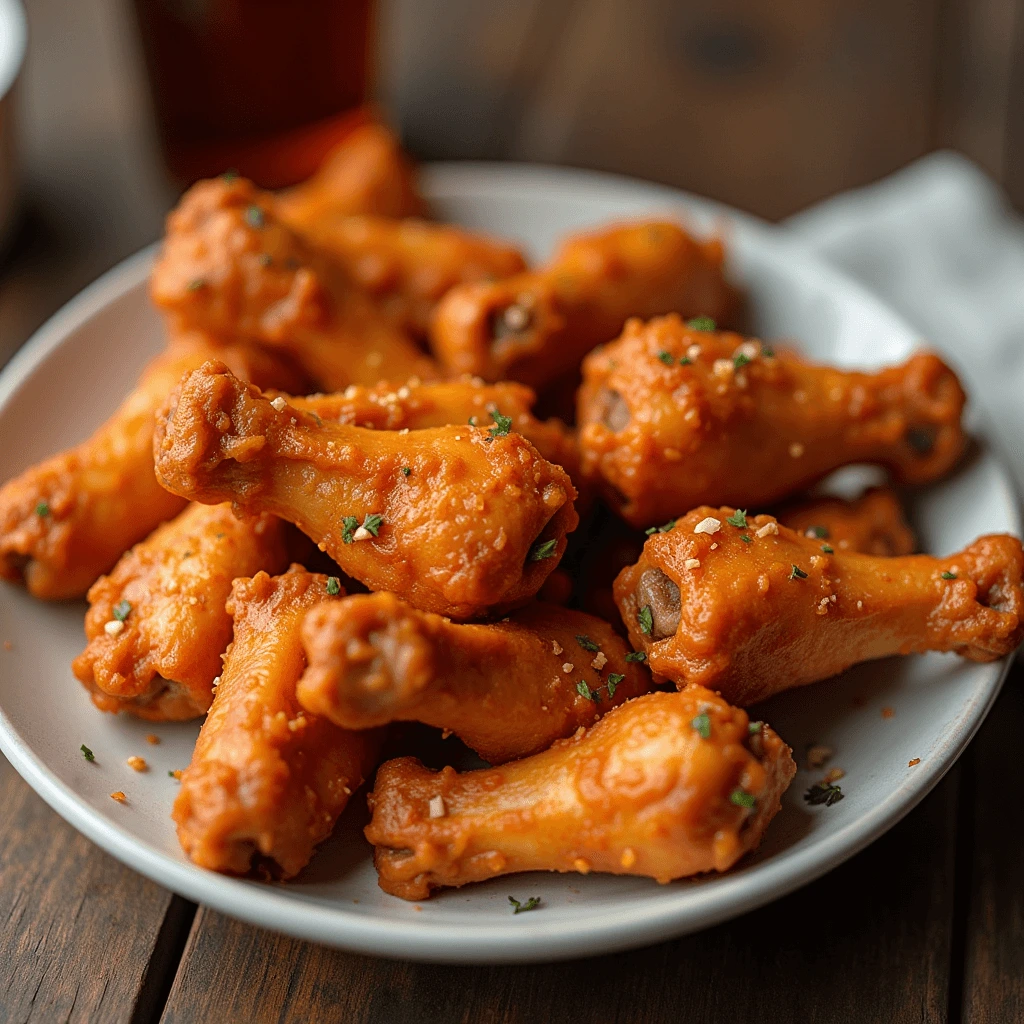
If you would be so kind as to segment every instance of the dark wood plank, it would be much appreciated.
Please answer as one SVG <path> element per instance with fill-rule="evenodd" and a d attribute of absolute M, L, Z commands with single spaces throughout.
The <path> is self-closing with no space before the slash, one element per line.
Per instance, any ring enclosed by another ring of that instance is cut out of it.
<path fill-rule="evenodd" d="M 954 774 L 897 828 L 850 863 L 798 893 L 736 921 L 696 935 L 643 950 L 569 963 L 515 967 L 454 967 L 388 962 L 332 951 L 251 928 L 204 909 L 197 915 L 179 974 L 170 995 L 162 1024 L 185 1024 L 197 1020 L 243 1020 L 254 1023 L 341 1020 L 355 1024 L 470 1022 L 477 1024 L 533 1024 L 538 1021 L 621 1022 L 625 1024 L 659 1024 L 684 1020 L 758 1024 L 783 1020 L 890 1024 L 946 1021 L 958 780 Z"/>
<path fill-rule="evenodd" d="M 140 1022 L 153 1020 L 163 1004 L 195 908 L 116 862 L 67 825 L 30 790 L 2 755 L 0 758 L 0 902 L 0 1020 L 24 1022 Z"/>
<path fill-rule="evenodd" d="M 966 805 L 962 823 L 969 851 L 968 865 L 970 898 L 964 947 L 963 1021 L 967 1024 L 997 1024 L 1024 1020 L 1024 888 L 1021 884 L 1021 867 L 1024 844 L 1024 820 L 1018 810 L 1021 738 L 1024 734 L 1024 665 L 1018 664 L 998 702 L 972 747 L 973 768 L 965 780 Z"/>

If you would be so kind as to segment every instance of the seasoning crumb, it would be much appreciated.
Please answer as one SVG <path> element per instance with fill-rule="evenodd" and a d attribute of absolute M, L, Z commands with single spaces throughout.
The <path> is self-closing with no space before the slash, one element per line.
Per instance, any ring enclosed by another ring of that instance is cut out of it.
<path fill-rule="evenodd" d="M 287 402 L 283 397 L 279 396 L 270 401 L 272 406 L 276 411 L 281 412 L 287 407 Z"/>
<path fill-rule="evenodd" d="M 774 521 L 770 521 L 755 531 L 755 537 L 760 539 L 770 535 L 777 535 L 779 531 L 778 523 Z"/>
<path fill-rule="evenodd" d="M 120 634 L 125 629 L 125 624 L 123 621 L 116 619 L 111 619 L 105 623 L 104 630 L 107 635 L 114 637 Z"/>
<path fill-rule="evenodd" d="M 429 800 L 429 818 L 434 819 L 446 816 L 446 807 L 442 795 L 436 795 Z"/>
<path fill-rule="evenodd" d="M 569 662 L 565 662 L 562 666 L 562 670 L 565 674 L 569 674 L 573 671 L 574 667 L 573 663 Z"/>
<path fill-rule="evenodd" d="M 830 785 L 845 777 L 845 772 L 842 768 L 834 767 L 825 774 L 823 781 L 825 784 Z"/>
<path fill-rule="evenodd" d="M 591 871 L 591 864 L 585 859 L 581 857 L 576 857 L 573 862 L 573 868 L 578 872 L 585 875 Z"/>
<path fill-rule="evenodd" d="M 707 534 L 712 535 L 718 532 L 722 526 L 721 521 L 713 517 L 706 517 L 695 525 L 693 532 L 696 534 Z"/>
<path fill-rule="evenodd" d="M 144 758 L 140 756 L 135 755 L 130 757 L 126 761 L 126 765 L 136 772 L 144 772 L 148 771 L 148 764 Z"/>
<path fill-rule="evenodd" d="M 123 804 L 127 802 L 126 794 L 122 791 L 116 791 L 109 794 L 111 799 L 118 803 Z"/>
<path fill-rule="evenodd" d="M 710 546 L 710 550 L 715 550 L 719 547 L 718 546 L 717 542 L 713 542 Z"/>
<path fill-rule="evenodd" d="M 608 660 L 604 653 L 599 651 L 592 660 L 591 665 L 595 670 L 600 671 L 604 668 Z"/>
<path fill-rule="evenodd" d="M 920 758 L 914 758 L 908 761 L 908 767 L 914 767 L 920 763 Z"/>
<path fill-rule="evenodd" d="M 691 570 L 700 567 L 700 560 L 696 558 L 690 558 L 684 561 L 684 569 Z"/>
<path fill-rule="evenodd" d="M 145 739 L 148 744 L 153 745 L 159 745 L 161 741 L 159 736 L 151 733 L 146 735 Z"/>
<path fill-rule="evenodd" d="M 555 656 L 557 656 L 563 653 L 563 649 L 560 644 L 556 640 L 552 640 L 552 651 Z"/>
<path fill-rule="evenodd" d="M 828 746 L 820 744 L 814 744 L 807 749 L 806 760 L 808 770 L 816 770 L 824 766 L 831 758 L 834 752 L 832 748 Z"/>
<path fill-rule="evenodd" d="M 884 719 L 889 719 L 894 718 L 895 712 L 892 708 L 887 706 L 882 708 L 881 715 Z"/>
<path fill-rule="evenodd" d="M 789 447 L 789 453 L 792 458 L 799 458 L 805 453 L 805 447 L 802 443 L 794 442 Z"/>

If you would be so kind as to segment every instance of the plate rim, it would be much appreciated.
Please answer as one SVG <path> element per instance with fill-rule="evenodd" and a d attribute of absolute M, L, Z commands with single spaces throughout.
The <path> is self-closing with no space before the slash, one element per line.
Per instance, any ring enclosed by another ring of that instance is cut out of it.
<path fill-rule="evenodd" d="M 296 898 L 285 889 L 223 876 L 177 860 L 99 814 L 34 753 L 0 706 L 0 748 L 23 778 L 62 818 L 112 856 L 167 889 L 240 920 L 307 940 L 365 954 L 442 963 L 502 963 L 550 961 L 631 949 L 706 928 L 767 904 L 816 879 L 863 850 L 921 802 L 950 769 L 980 727 L 996 699 L 1012 661 L 1012 656 L 985 666 L 990 672 L 984 687 L 978 684 L 926 764 L 879 803 L 815 846 L 773 857 L 756 865 L 756 884 L 743 870 L 714 880 L 713 886 L 665 892 L 666 899 L 641 909 L 628 905 L 586 911 L 585 927 L 571 920 L 548 921 L 534 916 L 511 927 L 507 916 L 463 925 L 458 933 L 440 932 L 435 922 L 398 921 Z M 668 186 L 601 172 L 528 164 L 452 162 L 424 166 L 423 176 L 428 194 L 497 191 L 527 185 L 548 191 L 553 184 L 575 192 L 607 191 L 610 198 L 646 194 L 672 204 L 718 214 L 770 239 L 772 245 L 860 303 L 867 303 L 912 336 L 921 337 L 899 314 L 853 279 L 777 229 L 748 214 Z M 0 374 L 0 407 L 4 406 L 53 351 L 92 317 L 145 282 L 158 241 L 114 266 L 53 314 L 14 355 Z M 997 447 L 981 439 L 1006 488 L 1016 499 L 1015 483 Z M 1014 531 L 1021 533 L 1020 507 L 1012 501 L 1009 509 Z"/>

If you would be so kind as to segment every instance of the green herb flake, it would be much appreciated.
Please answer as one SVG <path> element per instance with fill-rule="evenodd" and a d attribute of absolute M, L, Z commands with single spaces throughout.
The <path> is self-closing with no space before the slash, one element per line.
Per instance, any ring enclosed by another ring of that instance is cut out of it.
<path fill-rule="evenodd" d="M 508 435 L 511 430 L 513 421 L 511 417 L 505 416 L 496 409 L 491 412 L 491 416 L 495 424 L 488 432 L 491 437 L 500 437 Z"/>
<path fill-rule="evenodd" d="M 740 788 L 735 788 L 730 795 L 730 802 L 734 805 L 750 809 L 756 806 L 756 798 L 751 794 Z"/>
<path fill-rule="evenodd" d="M 340 592 L 340 578 L 333 576 L 327 578 L 326 586 L 326 590 L 329 596 L 337 596 Z"/>
<path fill-rule="evenodd" d="M 575 638 L 579 645 L 585 650 L 596 654 L 600 649 L 597 643 L 596 643 L 586 635 L 576 635 Z"/>
<path fill-rule="evenodd" d="M 595 703 L 599 702 L 599 697 L 595 691 L 592 691 L 586 681 L 580 680 L 576 685 L 576 689 L 579 694 L 586 699 L 594 701 Z"/>
<path fill-rule="evenodd" d="M 638 622 L 641 632 L 645 635 L 650 635 L 653 628 L 653 615 L 651 607 L 645 604 L 640 610 L 638 616 Z"/>
<path fill-rule="evenodd" d="M 769 358 L 775 358 L 775 353 L 773 349 L 769 346 L 762 343 L 761 353 L 762 357 Z"/>
<path fill-rule="evenodd" d="M 705 740 L 710 739 L 711 733 L 711 723 L 709 715 L 705 712 L 698 715 L 691 721 L 691 725 L 696 732 Z"/>
<path fill-rule="evenodd" d="M 758 734 L 762 731 L 764 723 L 760 721 L 755 721 L 753 722 L 749 722 L 748 727 L 748 732 L 751 734 Z"/>
<path fill-rule="evenodd" d="M 660 526 L 652 527 L 645 529 L 645 535 L 650 536 L 656 533 L 668 533 L 676 526 L 677 520 L 673 519 Z"/>
<path fill-rule="evenodd" d="M 746 510 L 737 509 L 734 514 L 726 518 L 727 523 L 739 529 L 745 529 L 748 525 L 746 515 Z"/>
<path fill-rule="evenodd" d="M 956 573 L 954 573 L 947 571 L 941 572 L 941 578 L 944 580 L 954 580 L 958 578 Z"/>
<path fill-rule="evenodd" d="M 471 415 L 468 420 L 468 425 L 474 427 L 478 427 L 477 419 L 475 415 Z"/>
<path fill-rule="evenodd" d="M 804 800 L 811 805 L 820 805 L 831 806 L 844 798 L 843 794 L 839 785 L 822 782 L 813 785 L 804 793 Z"/>
<path fill-rule="evenodd" d="M 132 609 L 132 605 L 129 601 L 122 599 L 112 608 L 112 614 L 115 620 L 122 622 L 126 620 Z"/>
<path fill-rule="evenodd" d="M 259 206 L 251 205 L 246 209 L 245 216 L 246 221 L 252 228 L 261 229 L 265 226 L 265 216 L 263 211 Z"/>
<path fill-rule="evenodd" d="M 366 516 L 362 524 L 362 528 L 368 531 L 373 537 L 379 537 L 379 530 L 384 521 L 381 514 L 374 513 Z"/>
<path fill-rule="evenodd" d="M 808 574 L 797 566 L 798 565 L 793 564 L 789 578 L 791 580 L 808 578 Z"/>
<path fill-rule="evenodd" d="M 40 500 L 35 507 L 35 515 L 42 518 L 48 517 L 51 513 L 50 505 L 44 500 Z"/>
<path fill-rule="evenodd" d="M 195 292 L 200 290 L 205 287 L 207 283 L 204 278 L 197 278 L 190 281 L 187 286 L 187 290 L 190 292 Z"/>
<path fill-rule="evenodd" d="M 687 366 L 692 364 L 692 360 L 688 357 L 684 356 L 679 359 L 679 365 L 683 366 Z"/>
<path fill-rule="evenodd" d="M 625 679 L 625 675 L 617 673 L 610 673 L 607 678 L 607 691 L 610 698 L 613 697 L 619 684 Z"/>
<path fill-rule="evenodd" d="M 827 527 L 820 525 L 811 526 L 807 531 L 807 536 L 813 537 L 819 539 L 829 539 L 829 531 Z"/>
<path fill-rule="evenodd" d="M 522 903 L 515 898 L 509 895 L 508 899 L 513 908 L 513 913 L 518 914 L 536 909 L 541 904 L 541 898 L 538 896 L 531 897 Z"/>
<path fill-rule="evenodd" d="M 358 519 L 353 516 L 347 516 L 342 519 L 342 537 L 343 543 L 348 544 L 353 543 L 353 537 L 354 531 L 359 527 Z"/>
<path fill-rule="evenodd" d="M 92 750 L 83 743 L 80 748 L 82 754 L 87 762 L 95 762 L 95 756 Z"/>
<path fill-rule="evenodd" d="M 647 656 L 645 652 L 639 651 L 634 651 L 625 655 L 625 661 L 632 663 L 641 663 L 647 661 Z"/>
<path fill-rule="evenodd" d="M 225 182 L 230 183 L 237 179 L 239 176 L 238 170 L 232 168 L 227 170 L 223 173 L 222 178 Z"/>
<path fill-rule="evenodd" d="M 828 554 L 834 554 L 834 550 L 831 546 L 827 544 L 823 544 L 821 547 L 822 552 Z"/>
<path fill-rule="evenodd" d="M 740 540 L 747 544 L 752 544 L 752 539 L 749 535 L 745 534 L 740 534 Z"/>
<path fill-rule="evenodd" d="M 687 326 L 694 330 L 705 332 L 712 332 L 716 331 L 717 326 L 716 322 L 713 318 L 705 316 L 692 318 L 687 321 Z"/>
<path fill-rule="evenodd" d="M 537 542 L 532 546 L 528 555 L 528 561 L 540 561 L 555 556 L 556 553 L 557 541 L 554 539 L 542 542 Z"/>
<path fill-rule="evenodd" d="M 751 358 L 744 353 L 737 353 L 733 358 L 733 364 L 735 369 L 739 369 L 751 362 Z"/>
<path fill-rule="evenodd" d="M 657 353 L 657 358 L 668 367 L 674 364 L 674 358 L 670 352 L 663 350 Z"/>
<path fill-rule="evenodd" d="M 410 466 L 404 466 L 400 468 L 402 473 L 405 477 L 408 477 L 412 471 Z"/>

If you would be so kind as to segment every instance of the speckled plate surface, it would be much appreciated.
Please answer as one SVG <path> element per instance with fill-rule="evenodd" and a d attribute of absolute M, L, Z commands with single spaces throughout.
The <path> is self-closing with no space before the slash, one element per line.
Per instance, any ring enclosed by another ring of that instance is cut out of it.
<path fill-rule="evenodd" d="M 0 649 L 0 747 L 33 788 L 71 824 L 128 865 L 182 895 L 262 926 L 363 953 L 458 962 L 541 960 L 600 953 L 637 946 L 712 925 L 777 898 L 831 869 L 882 834 L 923 798 L 960 754 L 994 700 L 1006 668 L 937 655 L 880 661 L 771 701 L 758 709 L 800 754 L 812 741 L 829 745 L 846 773 L 843 801 L 830 808 L 806 806 L 800 795 L 817 776 L 800 771 L 761 849 L 728 875 L 660 886 L 646 879 L 538 874 L 506 877 L 411 904 L 380 893 L 361 829 L 366 802 L 359 796 L 302 877 L 284 886 L 229 879 L 195 868 L 181 855 L 168 814 L 178 786 L 166 772 L 187 765 L 198 725 L 162 725 L 160 746 L 148 747 L 143 738 L 154 726 L 96 712 L 68 666 L 83 645 L 82 604 L 41 605 L 16 588 L 0 583 L 0 640 L 11 640 L 12 650 Z M 593 173 L 524 166 L 440 165 L 425 170 L 425 187 L 440 217 L 520 240 L 535 259 L 545 256 L 558 236 L 577 227 L 650 212 L 675 215 L 700 230 L 723 229 L 729 237 L 733 273 L 750 289 L 754 327 L 764 338 L 795 338 L 809 354 L 847 365 L 874 366 L 903 358 L 920 340 L 904 322 L 859 287 L 789 244 L 780 234 L 742 215 L 669 189 Z M 114 409 L 162 341 L 160 321 L 146 299 L 151 250 L 127 261 L 91 286 L 43 327 L 0 375 L 0 480 L 83 438 Z M 919 494 L 911 512 L 926 551 L 950 553 L 985 531 L 1021 531 L 1010 480 L 991 452 L 980 444 L 955 476 Z M 542 909 L 512 917 L 509 896 L 542 896 Z M 144 752 L 154 769 L 140 776 L 124 766 L 127 756 Z M 96 763 L 86 763 L 78 749 L 83 742 L 96 752 Z M 129 803 L 118 806 L 107 795 L 120 788 Z"/>

